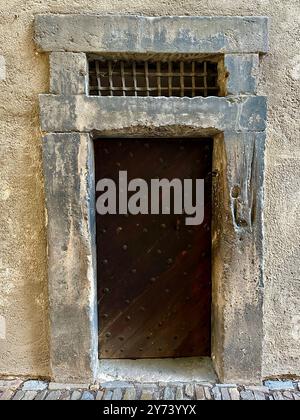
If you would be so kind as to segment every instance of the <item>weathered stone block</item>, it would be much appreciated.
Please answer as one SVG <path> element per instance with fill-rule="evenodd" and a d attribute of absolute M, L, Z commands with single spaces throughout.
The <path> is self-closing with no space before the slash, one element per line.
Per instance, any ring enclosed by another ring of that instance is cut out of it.
<path fill-rule="evenodd" d="M 268 51 L 268 20 L 264 17 L 193 17 L 186 16 L 180 17 L 157 17 L 109 15 L 104 16 L 88 15 L 41 15 L 36 17 L 35 26 L 35 39 L 39 49 L 43 51 L 57 51 L 92 52 L 98 53 L 105 52 L 125 52 L 140 53 L 144 52 L 167 53 L 231 53 L 260 52 L 264 53 Z"/>
<path fill-rule="evenodd" d="M 257 90 L 258 77 L 259 73 L 259 54 L 225 54 L 225 66 L 226 70 L 229 74 L 227 86 L 227 95 L 252 94 L 256 94 Z"/>
<path fill-rule="evenodd" d="M 51 319 L 50 339 L 51 343 L 51 363 L 53 379 L 57 382 L 94 382 L 97 366 L 97 351 L 98 345 L 97 328 L 96 291 L 96 280 L 94 262 L 95 242 L 95 207 L 93 198 L 94 188 L 94 173 L 92 147 L 89 134 L 48 134 L 43 141 L 43 153 L 46 199 L 49 224 L 48 228 L 49 260 L 49 280 Z"/>
<path fill-rule="evenodd" d="M 86 55 L 83 53 L 59 52 L 50 53 L 50 93 L 57 95 L 75 95 L 86 94 L 88 90 L 87 82 L 88 78 L 88 67 Z"/>
<path fill-rule="evenodd" d="M 223 138 L 215 138 L 215 166 L 219 175 L 214 184 L 215 198 L 215 210 L 214 229 L 216 233 L 213 249 L 213 315 L 214 331 L 212 349 L 215 366 L 220 378 L 224 383 L 234 381 L 252 384 L 261 382 L 263 330 L 263 247 L 263 226 L 262 221 L 264 196 L 263 192 L 264 176 L 265 133 L 243 132 L 226 132 Z M 224 303 L 230 298 L 233 309 L 231 315 L 224 313 Z"/>

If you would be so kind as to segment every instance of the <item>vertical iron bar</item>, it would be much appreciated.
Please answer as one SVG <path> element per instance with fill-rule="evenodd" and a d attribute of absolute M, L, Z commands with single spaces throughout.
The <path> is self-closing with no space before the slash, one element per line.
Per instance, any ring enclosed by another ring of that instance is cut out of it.
<path fill-rule="evenodd" d="M 171 97 L 173 93 L 172 84 L 172 76 L 173 78 L 172 71 L 172 62 L 168 62 L 168 81 L 169 93 L 169 97 Z"/>
<path fill-rule="evenodd" d="M 112 62 L 110 61 L 108 61 L 108 66 L 109 80 L 110 96 L 113 96 L 113 77 Z"/>
<path fill-rule="evenodd" d="M 125 78 L 124 63 L 125 62 L 121 61 L 120 66 L 121 70 L 122 86 L 123 96 L 126 96 L 126 85 Z"/>
<path fill-rule="evenodd" d="M 195 62 L 192 62 L 192 97 L 195 97 L 196 93 L 196 81 L 195 77 L 196 73 L 195 75 L 196 70 L 194 69 L 196 69 Z"/>
<path fill-rule="evenodd" d="M 137 89 L 137 83 L 136 68 L 136 63 L 137 62 L 133 61 L 132 66 L 133 76 L 134 90 L 135 96 L 138 96 Z"/>
<path fill-rule="evenodd" d="M 149 72 L 148 61 L 145 61 L 145 72 L 146 88 L 147 95 L 148 97 L 150 93 L 149 78 Z"/>
<path fill-rule="evenodd" d="M 102 96 L 101 82 L 100 69 L 99 61 L 97 59 L 96 61 L 96 73 L 98 88 L 98 92 L 99 96 Z"/>
<path fill-rule="evenodd" d="M 158 96 L 161 96 L 162 95 L 161 84 L 161 62 L 157 62 L 157 84 L 158 92 Z"/>
<path fill-rule="evenodd" d="M 185 66 L 183 61 L 181 61 L 180 64 L 180 81 L 181 93 L 181 97 L 183 97 L 185 92 L 185 85 L 184 74 Z"/>
<path fill-rule="evenodd" d="M 207 63 L 205 60 L 204 65 L 204 96 L 206 97 L 208 96 L 207 81 Z"/>

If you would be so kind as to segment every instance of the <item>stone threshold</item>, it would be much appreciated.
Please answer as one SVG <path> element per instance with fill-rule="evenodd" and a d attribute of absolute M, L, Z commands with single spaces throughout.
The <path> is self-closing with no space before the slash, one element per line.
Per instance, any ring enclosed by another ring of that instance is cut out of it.
<path fill-rule="evenodd" d="M 120 381 L 144 383 L 191 383 L 195 382 L 200 383 L 216 383 L 218 380 L 213 367 L 212 360 L 207 357 L 193 357 L 195 358 L 157 359 L 146 359 L 128 360 L 124 359 L 108 360 L 103 359 L 99 361 L 99 368 L 97 382 L 101 383 L 106 382 Z"/>

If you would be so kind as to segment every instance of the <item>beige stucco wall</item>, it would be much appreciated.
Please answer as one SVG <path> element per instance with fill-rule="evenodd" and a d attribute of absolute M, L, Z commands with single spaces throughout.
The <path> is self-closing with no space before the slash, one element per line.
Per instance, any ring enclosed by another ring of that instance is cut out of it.
<path fill-rule="evenodd" d="M 48 91 L 48 63 L 46 57 L 36 53 L 33 41 L 33 25 L 34 15 L 40 13 L 123 13 L 153 15 L 266 15 L 271 18 L 270 36 L 271 48 L 270 56 L 263 58 L 260 92 L 269 96 L 269 108 L 265 227 L 265 317 L 264 376 L 300 375 L 300 358 L 299 354 L 300 334 L 300 266 L 299 262 L 300 212 L 300 143 L 299 139 L 300 117 L 300 4 L 299 0 L 115 0 L 90 0 L 89 5 L 84 0 L 0 0 L 0 55 L 6 60 L 6 80 L 1 80 L 5 75 L 3 69 L 3 60 L 0 59 L 0 275 L 0 374 L 7 374 L 47 376 L 49 372 L 47 326 L 48 322 L 47 305 L 46 245 L 44 201 L 37 95 Z"/>

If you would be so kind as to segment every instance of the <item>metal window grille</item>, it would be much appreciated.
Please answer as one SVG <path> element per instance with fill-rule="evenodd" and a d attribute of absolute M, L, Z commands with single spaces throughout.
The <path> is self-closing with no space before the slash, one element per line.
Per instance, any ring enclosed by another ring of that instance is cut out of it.
<path fill-rule="evenodd" d="M 220 96 L 220 90 L 218 80 L 218 63 L 210 61 L 135 61 L 94 59 L 89 61 L 89 76 L 90 84 L 89 89 L 90 95 L 99 96 L 136 96 L 175 97 Z"/>

